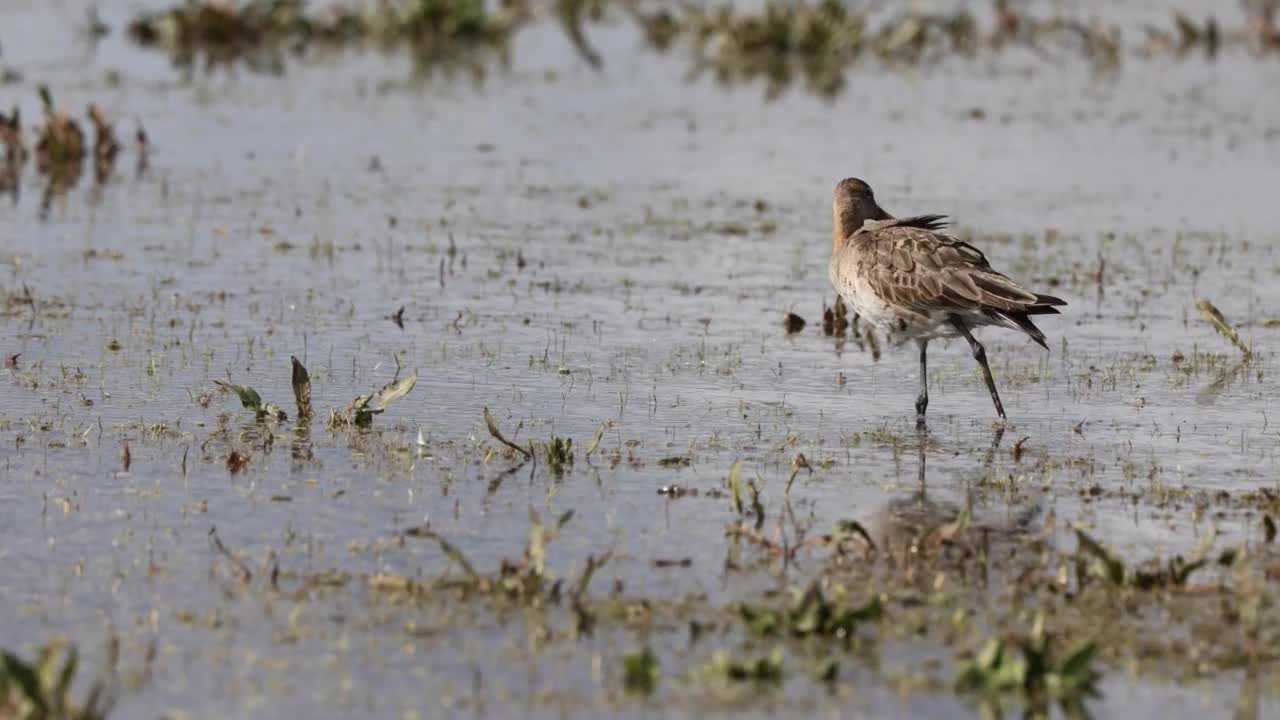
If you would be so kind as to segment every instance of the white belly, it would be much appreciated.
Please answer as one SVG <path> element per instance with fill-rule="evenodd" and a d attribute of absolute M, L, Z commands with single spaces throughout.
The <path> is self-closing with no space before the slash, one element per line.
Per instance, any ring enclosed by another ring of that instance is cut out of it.
<path fill-rule="evenodd" d="M 857 314 L 861 321 L 889 337 L 895 342 L 902 342 L 909 339 L 926 338 L 953 337 L 959 334 L 948 320 L 947 313 L 941 312 L 897 307 L 876 294 L 862 277 L 855 274 L 851 277 L 839 275 L 834 264 L 830 268 L 831 282 L 840 295 Z"/>

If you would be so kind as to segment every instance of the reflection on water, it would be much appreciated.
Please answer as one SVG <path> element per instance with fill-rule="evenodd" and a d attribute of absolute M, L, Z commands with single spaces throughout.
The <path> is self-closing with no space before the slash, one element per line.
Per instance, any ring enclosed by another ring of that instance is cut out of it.
<path fill-rule="evenodd" d="M 995 458 L 1006 430 L 1001 423 L 994 429 L 990 443 L 975 473 L 966 474 L 960 486 L 960 497 L 953 501 L 955 486 L 950 484 L 944 486 L 947 492 L 931 491 L 927 475 L 928 455 L 944 446 L 931 437 L 927 428 L 917 428 L 914 439 L 916 450 L 916 484 L 907 492 L 894 494 L 862 523 L 877 548 L 892 555 L 917 552 L 922 543 L 959 542 L 972 536 L 981 536 L 985 542 L 1008 540 L 1034 531 L 1033 523 L 1043 510 L 1043 498 L 1034 497 L 1017 506 L 1005 507 L 995 514 L 975 505 L 973 477 L 983 480 L 993 478 Z"/>
<path fill-rule="evenodd" d="M 93 169 L 94 183 L 87 196 L 89 205 L 96 206 L 101 202 L 102 188 L 111 178 L 121 147 L 111 123 L 98 105 L 90 103 L 85 114 L 93 128 L 93 145 L 89 147 L 79 123 L 68 114 L 54 106 L 52 96 L 47 87 L 41 86 L 39 91 L 44 110 L 42 125 L 35 129 L 35 168 L 38 175 L 44 177 L 38 217 L 47 220 L 54 203 L 64 198 L 80 181 L 86 156 Z M 28 130 L 22 126 L 20 113 L 16 107 L 9 115 L 0 114 L 0 146 L 3 150 L 3 158 L 0 162 L 0 193 L 8 194 L 14 205 L 18 204 L 23 172 L 29 154 L 24 136 Z M 147 168 L 149 151 L 144 130 L 138 127 L 136 148 L 136 173 L 140 178 Z"/>

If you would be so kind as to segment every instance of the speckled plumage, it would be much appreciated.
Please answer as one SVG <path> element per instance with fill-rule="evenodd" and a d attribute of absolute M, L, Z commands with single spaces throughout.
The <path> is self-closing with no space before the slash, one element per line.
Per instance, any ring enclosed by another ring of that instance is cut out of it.
<path fill-rule="evenodd" d="M 937 231 L 946 226 L 944 215 L 929 215 L 895 218 L 879 207 L 868 184 L 851 177 L 838 183 L 833 197 L 833 253 L 828 267 L 832 284 L 862 320 L 900 341 L 915 339 L 920 348 L 921 388 L 916 407 L 922 423 L 927 405 L 926 346 L 932 338 L 965 336 L 981 366 L 999 416 L 1005 417 L 981 344 L 974 339 L 969 329 L 991 324 L 1019 330 L 1046 349 L 1045 336 L 1031 321 L 1030 315 L 1056 314 L 1065 301 L 1052 296 L 1034 293 L 993 269 L 981 251 L 954 237 Z"/>

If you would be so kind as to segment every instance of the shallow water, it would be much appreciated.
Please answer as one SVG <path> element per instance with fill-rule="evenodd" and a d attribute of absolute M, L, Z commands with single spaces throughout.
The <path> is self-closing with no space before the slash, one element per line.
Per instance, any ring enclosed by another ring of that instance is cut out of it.
<path fill-rule="evenodd" d="M 1231 52 L 1213 63 L 1133 60 L 1113 78 L 1013 54 L 907 72 L 862 63 L 849 72 L 847 92 L 829 102 L 795 90 L 769 103 L 758 87 L 720 88 L 708 78 L 687 82 L 683 57 L 649 53 L 625 22 L 591 29 L 606 65 L 593 72 L 549 25 L 517 35 L 510 69 L 492 67 L 482 83 L 439 77 L 417 82 L 403 58 L 366 52 L 289 63 L 283 77 L 232 69 L 186 76 L 113 32 L 92 51 L 70 31 L 78 12 L 27 3 L 2 10 L 4 60 L 26 79 L 0 89 L 0 102 L 38 118 L 35 84 L 49 83 L 60 106 L 102 105 L 126 138 L 138 117 L 155 145 L 147 172 L 135 174 L 128 149 L 107 184 L 96 186 L 90 173 L 42 212 L 42 181 L 28 164 L 19 195 L 1 209 L 5 354 L 21 353 L 0 397 L 0 551 L 3 648 L 70 636 L 94 659 L 108 633 L 121 633 L 125 667 L 156 658 L 121 698 L 119 716 L 421 715 L 598 712 L 692 714 L 728 708 L 687 688 L 648 702 L 620 700 L 616 657 L 650 641 L 672 669 L 700 664 L 727 638 L 686 645 L 682 629 L 611 626 L 578 643 L 544 643 L 537 618 L 442 602 L 406 607 L 357 583 L 304 598 L 238 591 L 233 569 L 210 544 L 210 529 L 255 572 L 439 575 L 451 566 L 436 544 L 399 533 L 427 524 L 483 569 L 522 553 L 531 507 L 545 520 L 575 512 L 546 559 L 556 576 L 572 577 L 590 554 L 615 553 L 591 587 L 727 604 L 779 586 L 778 573 L 730 570 L 725 525 L 737 517 L 727 496 L 711 497 L 737 459 L 775 521 L 796 452 L 815 466 L 792 486 L 788 511 L 817 533 L 914 493 L 923 474 L 930 496 L 958 504 L 973 490 L 976 517 L 997 525 L 1031 513 L 1086 527 L 1134 562 L 1188 550 L 1211 523 L 1225 545 L 1256 533 L 1257 513 L 1229 508 L 1203 518 L 1200 495 L 1274 487 L 1277 426 L 1270 425 L 1273 318 L 1280 314 L 1271 196 L 1280 180 L 1280 97 L 1258 91 L 1280 81 L 1280 66 Z M 822 335 L 831 185 L 848 174 L 868 179 L 891 212 L 947 212 L 1000 269 L 1071 302 L 1064 315 L 1042 320 L 1052 351 L 998 330 L 983 334 L 1012 424 L 992 453 L 994 413 L 968 351 L 955 342 L 932 351 L 929 443 L 922 462 L 913 425 L 914 352 L 886 347 L 882 356 Z M 950 659 L 950 650 L 909 642 L 885 647 L 874 668 L 849 662 L 839 689 L 824 695 L 802 678 L 740 710 L 911 715 L 959 713 L 969 706 L 946 692 L 902 695 L 882 681 L 892 668 Z M 219 379 L 248 384 L 292 413 L 289 355 L 308 365 L 320 415 L 415 368 L 418 386 L 363 434 L 256 424 L 230 394 L 195 403 Z M 1184 686 L 1113 676 L 1094 706 L 1099 715 L 1163 716 L 1172 708 L 1233 706 L 1241 690 L 1234 676 Z M 572 437 L 577 461 L 564 477 L 487 452 L 482 407 L 516 440 Z M 1240 354 L 1198 317 L 1196 299 L 1210 297 L 1255 349 L 1255 361 L 1231 374 Z M 121 28 L 132 4 L 103 3 L 103 18 Z M 781 318 L 790 307 L 810 324 L 786 337 Z M 702 494 L 670 500 L 657 489 L 675 482 Z M 252 458 L 239 474 L 224 464 L 232 449 Z M 611 422 L 591 456 L 583 455 L 602 422 Z M 803 585 L 804 563 L 784 578 Z M 387 317 L 404 306 L 404 330 Z M 659 464 L 687 454 L 688 468 Z"/>

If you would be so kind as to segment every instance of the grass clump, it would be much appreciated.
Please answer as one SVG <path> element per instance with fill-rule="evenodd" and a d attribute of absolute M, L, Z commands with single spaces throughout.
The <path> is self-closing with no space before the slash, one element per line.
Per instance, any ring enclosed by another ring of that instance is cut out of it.
<path fill-rule="evenodd" d="M 622 658 L 623 666 L 623 685 L 628 693 L 646 695 L 651 693 L 656 689 L 659 679 L 659 667 L 657 658 L 647 646 L 643 651 L 626 655 Z"/>
<path fill-rule="evenodd" d="M 838 605 L 829 601 L 823 594 L 818 584 L 814 583 L 798 597 L 793 605 L 785 609 L 764 608 L 743 604 L 739 609 L 741 615 L 751 633 L 766 636 L 789 635 L 795 637 L 808 637 L 829 638 L 847 642 L 851 639 L 860 624 L 878 621 L 883 613 L 879 596 L 874 596 L 862 606 L 851 607 Z"/>
<path fill-rule="evenodd" d="M 0 651 L 0 718 L 16 720 L 104 720 L 110 711 L 113 701 L 102 682 L 94 682 L 83 703 L 76 703 L 72 697 L 72 688 L 78 669 L 79 656 L 74 648 L 64 649 L 62 643 L 55 642 L 39 647 L 34 661 L 29 662 L 8 651 Z"/>
<path fill-rule="evenodd" d="M 994 717 L 1000 717 L 999 707 L 1002 701 L 1011 700 L 1024 703 L 1029 717 L 1047 717 L 1050 704 L 1057 702 L 1067 717 L 1087 717 L 1083 701 L 1099 694 L 1096 685 L 1100 675 L 1092 665 L 1098 645 L 1091 641 L 1082 643 L 1063 653 L 1056 652 L 1042 633 L 1034 633 L 1032 639 L 991 638 L 972 660 L 963 664 L 956 681 L 956 692 L 977 696 L 988 711 L 994 710 Z"/>

